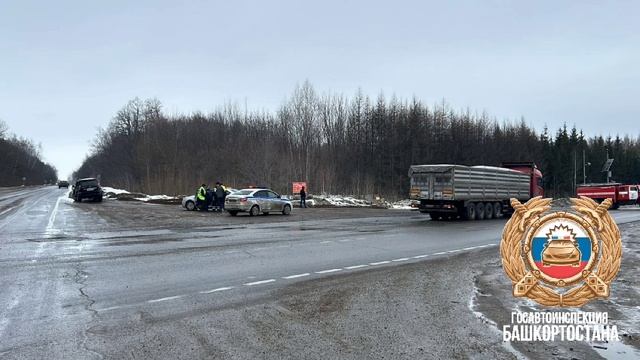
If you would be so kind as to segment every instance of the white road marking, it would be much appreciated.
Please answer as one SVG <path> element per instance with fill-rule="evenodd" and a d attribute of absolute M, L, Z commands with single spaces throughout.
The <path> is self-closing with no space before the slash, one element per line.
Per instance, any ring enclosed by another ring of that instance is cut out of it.
<path fill-rule="evenodd" d="M 311 274 L 309 273 L 301 273 L 303 274 L 299 274 L 287 276 L 283 277 L 283 279 L 293 279 L 303 277 L 309 276 Z"/>
<path fill-rule="evenodd" d="M 381 261 L 379 262 L 373 262 L 368 264 L 374 266 L 378 265 L 387 264 L 391 262 L 392 261 Z"/>
<path fill-rule="evenodd" d="M 217 288 L 205 291 L 201 291 L 200 294 L 208 294 L 216 292 L 224 291 L 233 289 L 233 287 L 219 287 L 221 288 Z"/>
<path fill-rule="evenodd" d="M 315 273 L 320 274 L 330 273 L 340 271 L 343 269 L 341 268 L 336 268 L 332 269 L 324 270 L 320 271 L 316 271 Z"/>
<path fill-rule="evenodd" d="M 53 210 L 51 214 L 46 228 L 46 231 L 49 235 L 54 229 L 54 224 L 57 213 L 59 206 L 60 201 L 65 197 L 59 197 L 57 200 Z"/>
<path fill-rule="evenodd" d="M 251 286 L 264 284 L 274 282 L 277 280 L 273 279 L 266 279 L 268 280 L 264 280 L 253 282 L 246 283 L 243 285 L 247 286 Z"/>
<path fill-rule="evenodd" d="M 399 259 L 390 260 L 393 262 L 400 262 L 409 260 L 409 258 L 397 258 Z"/>
<path fill-rule="evenodd" d="M 99 312 L 104 311 L 109 311 L 119 309 L 122 307 L 120 306 L 112 306 L 114 307 L 111 307 L 100 309 L 95 310 Z"/>
<path fill-rule="evenodd" d="M 432 254 L 434 255 L 442 255 L 446 253 L 447 252 L 438 252 L 436 253 Z"/>
<path fill-rule="evenodd" d="M 445 253 L 453 253 L 461 251 L 459 250 L 461 249 L 457 249 L 453 250 L 450 250 Z"/>
<path fill-rule="evenodd" d="M 0 215 L 2 215 L 14 209 L 16 207 L 12 207 L 0 213 Z"/>
<path fill-rule="evenodd" d="M 466 251 L 476 249 L 480 247 L 478 246 L 475 246 L 471 247 L 467 247 L 460 250 L 462 251 Z"/>
<path fill-rule="evenodd" d="M 429 256 L 428 254 L 425 254 L 421 255 L 414 256 L 411 258 L 417 259 L 424 258 Z"/>
<path fill-rule="evenodd" d="M 166 301 L 178 299 L 183 297 L 183 295 L 179 295 L 177 296 L 173 296 L 162 298 L 150 300 L 146 301 L 149 303 L 153 303 Z"/>
<path fill-rule="evenodd" d="M 367 267 L 370 265 L 362 264 L 361 265 L 357 265 L 345 267 L 344 269 L 350 270 L 355 269 L 366 267 Z"/>
<path fill-rule="evenodd" d="M 333 241 L 326 240 L 325 241 L 321 241 L 320 244 L 323 244 L 330 243 Z"/>

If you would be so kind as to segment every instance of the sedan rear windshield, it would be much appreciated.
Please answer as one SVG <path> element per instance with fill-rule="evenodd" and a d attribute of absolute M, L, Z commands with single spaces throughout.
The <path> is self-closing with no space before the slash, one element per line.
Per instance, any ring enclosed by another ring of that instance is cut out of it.
<path fill-rule="evenodd" d="M 85 187 L 98 186 L 98 184 L 97 180 L 86 180 L 88 181 L 83 181 L 78 184 L 82 187 Z"/>
<path fill-rule="evenodd" d="M 252 194 L 255 190 L 239 190 L 241 191 L 234 192 L 233 195 L 248 195 Z"/>

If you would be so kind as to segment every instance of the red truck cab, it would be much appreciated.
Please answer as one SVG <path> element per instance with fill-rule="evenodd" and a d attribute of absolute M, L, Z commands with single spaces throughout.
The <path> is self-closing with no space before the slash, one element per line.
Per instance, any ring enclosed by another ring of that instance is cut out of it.
<path fill-rule="evenodd" d="M 577 196 L 583 196 L 591 198 L 599 203 L 607 199 L 611 199 L 613 203 L 611 207 L 612 209 L 616 209 L 623 205 L 632 205 L 638 203 L 638 185 L 630 185 L 618 183 L 603 183 L 599 184 L 583 184 L 578 186 L 576 190 Z"/>
<path fill-rule="evenodd" d="M 533 162 L 503 162 L 501 165 L 502 167 L 512 169 L 526 174 L 530 176 L 530 197 L 532 198 L 538 196 L 544 196 L 543 180 L 543 176 L 541 172 Z"/>

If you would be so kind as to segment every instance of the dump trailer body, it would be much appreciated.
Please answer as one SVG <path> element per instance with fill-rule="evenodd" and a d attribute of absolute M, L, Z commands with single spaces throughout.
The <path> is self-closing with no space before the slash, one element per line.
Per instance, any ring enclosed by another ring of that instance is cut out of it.
<path fill-rule="evenodd" d="M 470 166 L 446 164 L 411 166 L 409 173 L 411 181 L 410 198 L 421 201 L 419 208 L 421 212 L 428 213 L 434 218 L 455 215 L 472 219 L 479 218 L 491 218 L 500 216 L 502 213 L 511 211 L 509 200 L 515 198 L 521 201 L 528 201 L 531 197 L 531 190 L 532 174 L 507 168 L 488 166 Z M 484 214 L 485 209 L 492 212 Z M 532 171 L 536 168 L 532 166 Z"/>

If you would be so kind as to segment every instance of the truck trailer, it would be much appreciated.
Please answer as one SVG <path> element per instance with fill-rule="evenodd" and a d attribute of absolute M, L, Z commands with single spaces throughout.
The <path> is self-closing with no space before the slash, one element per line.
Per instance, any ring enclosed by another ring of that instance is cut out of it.
<path fill-rule="evenodd" d="M 533 162 L 502 163 L 501 167 L 489 166 L 470 166 L 450 164 L 418 165 L 411 166 L 409 171 L 410 183 L 410 199 L 419 201 L 419 212 L 427 213 L 435 220 L 443 219 L 462 218 L 470 220 L 497 218 L 513 212 L 510 203 L 511 197 L 523 202 L 535 196 L 543 196 L 542 174 Z"/>
<path fill-rule="evenodd" d="M 599 203 L 607 199 L 612 199 L 612 204 L 611 209 L 617 209 L 622 205 L 632 205 L 638 203 L 639 190 L 637 185 L 630 185 L 618 183 L 594 183 L 590 184 L 584 184 L 578 185 L 576 192 L 577 196 L 583 196 L 591 198 Z"/>

